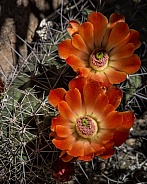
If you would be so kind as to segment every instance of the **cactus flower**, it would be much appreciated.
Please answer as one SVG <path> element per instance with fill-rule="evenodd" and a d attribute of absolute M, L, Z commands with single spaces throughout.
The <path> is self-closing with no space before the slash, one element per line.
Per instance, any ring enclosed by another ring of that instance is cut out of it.
<path fill-rule="evenodd" d="M 51 105 L 57 108 L 59 112 L 58 116 L 52 119 L 51 129 L 52 131 L 50 136 L 54 137 L 52 141 L 56 148 L 62 150 L 60 157 L 63 161 L 68 162 L 75 158 L 80 160 L 87 161 L 92 160 L 94 156 L 99 156 L 104 159 L 106 159 L 113 155 L 115 151 L 115 146 L 119 146 L 128 138 L 129 131 L 132 126 L 134 122 L 134 115 L 131 111 L 121 112 L 116 111 L 116 109 L 119 105 L 122 97 L 122 93 L 121 90 L 113 86 L 107 89 L 101 86 L 97 81 L 93 80 L 88 80 L 83 77 L 78 77 L 70 81 L 68 91 L 62 88 L 52 89 L 49 94 L 48 99 Z"/>
<path fill-rule="evenodd" d="M 52 170 L 53 171 L 52 174 L 53 178 L 58 181 L 60 182 L 64 182 L 69 181 L 71 180 L 73 175 L 74 175 L 74 163 L 72 162 L 64 162 L 60 159 L 58 159 L 53 163 Z"/>
<path fill-rule="evenodd" d="M 134 51 L 140 46 L 139 35 L 137 31 L 130 29 L 125 21 L 124 16 L 116 13 L 111 14 L 109 21 L 104 15 L 98 12 L 93 12 L 88 15 L 88 21 L 81 24 L 75 20 L 71 20 L 67 29 L 72 39 L 67 39 L 61 42 L 58 47 L 59 54 L 62 59 L 66 59 L 66 63 L 70 65 L 79 75 L 86 77 L 91 78 L 99 82 L 103 83 L 107 86 L 114 84 L 118 84 L 126 79 L 127 74 L 132 74 L 136 72 L 140 67 L 140 60 L 137 54 L 134 54 Z"/>

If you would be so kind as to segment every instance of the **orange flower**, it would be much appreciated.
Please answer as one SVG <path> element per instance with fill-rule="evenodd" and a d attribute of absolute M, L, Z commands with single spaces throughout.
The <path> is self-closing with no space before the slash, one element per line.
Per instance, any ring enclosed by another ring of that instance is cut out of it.
<path fill-rule="evenodd" d="M 75 158 L 86 161 L 92 160 L 94 156 L 101 156 L 101 158 L 106 159 L 113 155 L 115 150 L 113 146 L 119 146 L 128 138 L 129 131 L 132 126 L 134 122 L 134 117 L 133 113 L 129 111 L 123 112 L 117 112 L 116 109 L 120 103 L 122 96 L 121 90 L 113 86 L 107 90 L 105 88 L 101 87 L 99 83 L 93 80 L 90 81 L 83 77 L 79 77 L 74 79 L 70 81 L 69 86 L 69 92 L 62 88 L 59 88 L 51 90 L 48 97 L 50 104 L 57 108 L 59 112 L 58 116 L 52 119 L 51 129 L 53 132 L 49 135 L 54 137 L 52 141 L 55 146 L 62 151 L 60 156 L 62 160 L 68 162 Z"/>
<path fill-rule="evenodd" d="M 91 78 L 99 82 L 105 83 L 105 85 L 109 86 L 112 84 L 118 84 L 126 79 L 127 74 L 132 74 L 137 71 L 140 67 L 141 62 L 139 58 L 134 52 L 140 45 L 139 37 L 139 33 L 135 30 L 129 29 L 128 25 L 125 23 L 125 19 L 123 15 L 119 15 L 116 13 L 111 14 L 109 22 L 105 16 L 98 12 L 94 12 L 88 15 L 88 21 L 81 24 L 75 20 L 71 20 L 67 29 L 72 39 L 67 39 L 59 44 L 58 48 L 59 54 L 62 59 L 66 59 L 66 63 L 70 65 L 79 75 L 86 77 Z"/>

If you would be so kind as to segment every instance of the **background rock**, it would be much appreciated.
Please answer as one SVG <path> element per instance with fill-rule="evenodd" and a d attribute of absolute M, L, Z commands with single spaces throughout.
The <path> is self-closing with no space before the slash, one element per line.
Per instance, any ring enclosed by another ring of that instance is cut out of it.
<path fill-rule="evenodd" d="M 35 31 L 41 20 L 49 15 L 55 11 L 55 9 L 59 7 L 62 1 L 63 0 L 11 0 L 3 1 L 5 0 L 1 1 L 0 2 L 0 75 L 4 75 L 2 76 L 8 75 L 9 71 L 13 71 L 13 65 L 17 64 L 21 59 L 22 63 L 23 61 L 27 56 L 27 44 L 31 43 L 34 36 Z"/>

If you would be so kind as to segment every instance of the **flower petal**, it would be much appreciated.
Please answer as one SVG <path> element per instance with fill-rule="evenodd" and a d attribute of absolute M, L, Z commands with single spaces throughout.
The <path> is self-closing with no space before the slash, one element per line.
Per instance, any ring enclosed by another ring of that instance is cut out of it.
<path fill-rule="evenodd" d="M 72 34 L 78 33 L 78 31 L 80 24 L 79 22 L 75 20 L 71 20 L 71 22 L 70 20 L 68 24 L 70 25 L 67 27 L 67 30 L 70 36 L 74 35 Z"/>
<path fill-rule="evenodd" d="M 62 138 L 66 138 L 70 136 L 73 132 L 75 130 L 72 129 L 68 126 L 57 125 L 56 128 L 56 132 L 58 136 Z M 70 124 L 70 123 L 69 122 L 69 124 Z"/>
<path fill-rule="evenodd" d="M 134 53 L 135 48 L 133 43 L 129 43 L 123 47 L 119 50 L 118 51 L 118 52 L 113 55 L 111 55 L 111 51 L 109 52 L 110 60 L 117 60 L 129 57 Z"/>
<path fill-rule="evenodd" d="M 136 49 L 140 47 L 141 43 L 139 39 L 139 32 L 135 30 L 132 30 L 131 28 L 130 33 L 130 34 L 126 41 L 130 43 L 133 43 L 135 48 Z"/>
<path fill-rule="evenodd" d="M 55 107 L 57 107 L 59 103 L 63 100 L 64 100 L 64 97 L 66 93 L 66 90 L 62 88 L 56 88 L 58 89 L 54 89 L 50 90 L 48 97 L 48 100 L 51 105 Z"/>
<path fill-rule="evenodd" d="M 98 142 L 100 141 L 92 140 L 91 145 L 93 147 L 95 151 L 95 156 L 97 156 L 101 154 L 105 151 L 105 149 L 103 145 Z"/>
<path fill-rule="evenodd" d="M 67 162 L 71 162 L 76 159 L 72 156 L 70 155 L 68 155 L 66 151 L 62 151 L 60 155 L 60 159 L 61 157 L 62 161 Z"/>
<path fill-rule="evenodd" d="M 84 156 L 84 150 L 83 141 L 79 141 L 81 140 L 74 142 L 72 145 L 72 147 L 70 151 L 67 151 L 68 154 L 75 157 Z"/>
<path fill-rule="evenodd" d="M 65 98 L 66 101 L 71 109 L 78 115 L 82 115 L 82 102 L 81 95 L 78 89 L 76 87 L 75 89 L 71 89 L 66 93 Z"/>
<path fill-rule="evenodd" d="M 125 111 L 127 112 L 121 112 L 121 114 L 123 118 L 122 124 L 119 126 L 118 126 L 117 130 L 119 131 L 123 131 L 123 132 L 127 131 L 133 126 L 135 117 L 133 112 L 129 111 Z"/>
<path fill-rule="evenodd" d="M 106 87 L 110 87 L 112 85 L 108 79 L 108 78 L 104 72 L 100 72 L 100 77 L 101 77 L 103 81 L 102 85 L 104 85 Z M 96 75 L 98 73 L 97 71 Z"/>
<path fill-rule="evenodd" d="M 103 159 L 104 159 L 104 160 L 109 158 L 114 154 L 115 150 L 113 146 L 114 146 L 114 142 L 111 141 L 109 142 L 108 143 L 104 145 L 106 150 L 102 155 L 99 156 Z"/>
<path fill-rule="evenodd" d="M 61 115 L 67 119 L 72 122 L 75 121 L 75 117 L 76 119 L 75 115 L 76 115 L 71 109 L 67 103 L 68 102 L 62 101 L 61 101 L 58 106 L 58 109 Z"/>
<path fill-rule="evenodd" d="M 108 22 L 107 18 L 102 14 L 99 12 L 93 12 L 88 15 L 88 20 L 94 27 L 94 40 L 95 46 L 96 48 L 100 48 L 101 46 L 101 42 L 102 44 L 103 37 L 105 33 Z"/>
<path fill-rule="evenodd" d="M 140 47 L 141 43 L 139 40 L 139 32 L 134 30 L 130 30 L 130 33 L 128 37 L 126 38 L 128 39 L 126 39 L 121 43 L 115 47 L 110 51 L 112 56 L 114 54 L 116 53 L 123 47 L 127 44 L 129 43 L 133 43 L 134 45 L 134 49 L 138 49 L 136 48 Z"/>
<path fill-rule="evenodd" d="M 115 110 L 115 107 L 114 107 L 112 102 L 112 105 L 110 101 L 109 103 L 109 98 L 107 94 L 106 92 L 106 94 L 102 94 L 98 96 L 95 102 L 94 111 L 93 109 L 93 114 L 96 118 L 96 116 L 98 117 L 98 121 L 100 121 L 105 118 L 108 113 Z"/>
<path fill-rule="evenodd" d="M 91 78 L 92 79 L 103 84 L 104 82 L 103 78 L 101 77 L 101 73 L 98 72 L 94 73 L 90 72 L 92 73 Z"/>
<path fill-rule="evenodd" d="M 56 126 L 59 125 L 68 126 L 69 127 L 73 125 L 70 123 L 71 122 L 67 120 L 67 119 L 60 115 L 59 115 L 56 117 L 52 118 L 51 130 L 54 131 L 55 131 Z M 71 125 L 70 126 L 70 124 L 71 124 Z"/>
<path fill-rule="evenodd" d="M 95 101 L 99 94 L 103 94 L 104 92 L 100 86 L 99 83 L 98 83 L 94 81 L 91 81 L 93 82 L 89 82 L 86 86 L 85 84 L 83 91 L 84 97 L 84 101 L 86 110 L 89 115 L 92 114 L 94 106 Z"/>
<path fill-rule="evenodd" d="M 85 141 L 84 144 L 84 155 L 93 155 L 93 154 L 95 151 L 92 147 L 90 143 L 88 142 L 90 141 Z"/>
<path fill-rule="evenodd" d="M 90 51 L 94 50 L 94 37 L 93 33 L 94 29 L 93 25 L 89 22 L 84 22 L 84 24 L 83 22 L 79 28 L 79 33 L 85 42 L 87 46 L 92 50 Z"/>
<path fill-rule="evenodd" d="M 84 156 L 79 157 L 78 159 L 81 160 L 88 161 L 92 160 L 94 156 L 95 150 L 88 141 L 85 141 L 84 144 Z"/>
<path fill-rule="evenodd" d="M 103 113 L 105 108 L 108 104 L 109 102 L 107 96 L 104 94 L 99 94 L 95 100 L 95 102 L 93 102 L 93 114 L 92 115 L 96 118 L 97 118 L 98 121 L 100 121 L 105 118 L 104 114 Z"/>
<path fill-rule="evenodd" d="M 116 147 L 117 145 L 117 147 L 121 145 L 125 142 L 129 135 L 129 131 L 124 132 L 116 131 L 114 133 L 113 140 L 115 144 Z"/>
<path fill-rule="evenodd" d="M 75 137 L 72 135 L 70 135 L 70 136 L 64 139 L 56 139 L 56 138 L 52 140 L 53 144 L 57 147 L 56 148 L 63 150 L 70 150 L 72 147 L 72 145 L 75 141 Z"/>
<path fill-rule="evenodd" d="M 110 130 L 106 129 L 108 130 L 102 129 L 101 128 L 102 127 L 104 126 L 100 124 L 100 128 L 100 129 L 98 133 L 98 138 L 101 143 L 101 144 L 105 144 L 110 141 L 113 137 L 114 133 L 112 130 Z"/>
<path fill-rule="evenodd" d="M 122 42 L 128 37 L 130 33 L 128 25 L 124 22 L 120 22 L 116 24 L 112 30 L 109 37 L 107 47 L 106 45 L 106 50 L 109 51 L 114 47 L 118 45 Z"/>
<path fill-rule="evenodd" d="M 82 37 L 78 34 L 74 34 L 72 38 L 72 45 L 79 50 L 80 50 L 86 54 L 90 55 L 90 53 L 87 47 L 87 46 L 84 41 Z"/>
<path fill-rule="evenodd" d="M 78 75 L 78 76 L 83 77 L 90 79 L 93 73 L 91 72 L 91 68 L 81 67 L 80 68 L 79 67 L 77 71 Z"/>
<path fill-rule="evenodd" d="M 100 113 L 100 109 L 96 110 L 99 112 L 96 114 L 100 114 L 98 116 L 93 116 L 96 118 L 97 117 L 98 121 L 103 121 L 107 115 L 111 112 L 115 110 L 114 106 L 113 106 L 110 104 L 109 104 L 105 106 L 103 110 L 102 109 Z M 92 114 L 94 115 L 94 113 Z"/>
<path fill-rule="evenodd" d="M 94 152 L 93 154 L 81 156 L 77 158 L 80 160 L 85 161 L 91 161 L 94 157 Z"/>
<path fill-rule="evenodd" d="M 59 157 L 63 160 L 62 161 L 67 162 L 71 162 L 76 159 L 72 156 L 70 155 L 68 155 L 66 151 L 62 151 Z"/>
<path fill-rule="evenodd" d="M 135 54 L 127 58 L 123 59 L 119 59 L 115 61 L 110 61 L 110 66 L 116 68 L 118 70 L 126 72 L 128 74 L 132 74 L 139 70 L 141 64 L 140 57 L 139 59 L 138 55 Z"/>
<path fill-rule="evenodd" d="M 119 22 L 124 22 L 125 20 L 125 19 L 124 15 L 116 13 L 112 13 L 110 16 L 109 21 L 109 25 L 107 25 L 113 27 L 113 25 Z"/>
<path fill-rule="evenodd" d="M 49 134 L 49 138 L 53 138 L 57 137 L 57 136 L 56 132 L 52 132 Z"/>
<path fill-rule="evenodd" d="M 66 59 L 72 54 L 73 54 L 82 59 L 87 59 L 88 61 L 88 55 L 83 52 L 80 50 L 79 50 L 73 46 L 71 40 L 69 39 L 64 40 L 66 41 L 61 42 L 58 46 L 58 50 L 60 58 L 65 59 Z"/>
<path fill-rule="evenodd" d="M 112 68 L 113 67 L 109 67 L 105 69 L 104 72 L 106 75 L 111 84 L 119 84 L 124 81 L 126 80 L 127 74 L 124 72 L 118 71 Z"/>
<path fill-rule="evenodd" d="M 107 92 L 107 96 L 109 100 L 109 104 L 113 105 L 116 109 L 119 105 L 121 101 L 122 95 L 123 95 L 121 90 L 119 88 L 112 86 L 114 87 L 110 87 Z"/>
<path fill-rule="evenodd" d="M 110 15 L 109 21 L 106 32 L 104 38 L 102 45 L 102 48 L 105 48 L 108 42 L 109 37 L 112 30 L 116 23 L 120 22 L 124 22 L 125 21 L 125 17 L 121 14 L 114 13 Z"/>
<path fill-rule="evenodd" d="M 72 54 L 73 55 L 71 55 L 66 59 L 66 63 L 70 65 L 73 69 L 73 70 L 77 72 L 78 70 L 78 68 L 82 67 L 86 67 L 87 64 L 88 66 L 88 62 L 85 60 L 83 60 L 79 58 Z"/>
<path fill-rule="evenodd" d="M 69 89 L 73 89 L 77 88 L 80 92 L 82 95 L 83 91 L 83 87 L 86 85 L 87 81 L 86 78 L 82 77 L 80 77 L 72 79 L 69 83 Z"/>
<path fill-rule="evenodd" d="M 115 129 L 121 125 L 123 121 L 123 117 L 122 117 L 121 113 L 120 113 L 116 111 L 113 111 L 109 113 L 100 125 L 101 128 L 110 129 Z"/>
<path fill-rule="evenodd" d="M 100 111 L 104 111 L 103 110 L 105 107 L 109 102 L 107 96 L 104 94 L 99 94 L 95 100 L 95 104 L 94 102 L 95 106 L 95 109 L 99 109 Z"/>

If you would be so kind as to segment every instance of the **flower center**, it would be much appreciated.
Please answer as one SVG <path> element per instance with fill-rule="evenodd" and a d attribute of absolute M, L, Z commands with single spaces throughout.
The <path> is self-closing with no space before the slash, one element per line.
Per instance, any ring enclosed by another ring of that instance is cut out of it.
<path fill-rule="evenodd" d="M 85 117 L 81 117 L 77 119 L 76 125 L 76 129 L 78 133 L 81 137 L 87 138 L 91 138 L 92 137 L 97 133 L 98 129 L 97 122 L 95 120 L 88 116 L 83 116 Z"/>
<path fill-rule="evenodd" d="M 108 54 L 105 50 L 101 49 L 95 49 L 90 56 L 89 63 L 90 61 L 90 66 L 95 70 L 102 70 L 107 67 L 108 60 L 109 58 Z"/>

